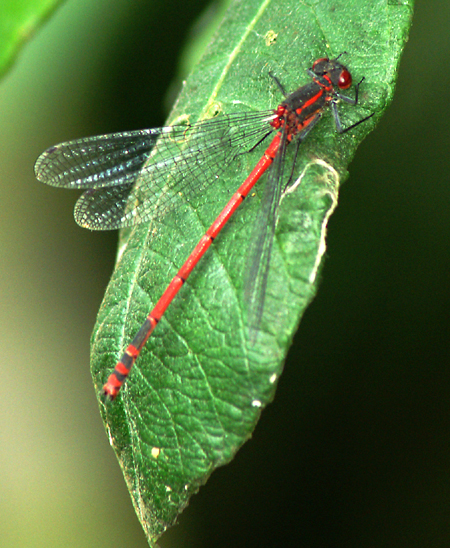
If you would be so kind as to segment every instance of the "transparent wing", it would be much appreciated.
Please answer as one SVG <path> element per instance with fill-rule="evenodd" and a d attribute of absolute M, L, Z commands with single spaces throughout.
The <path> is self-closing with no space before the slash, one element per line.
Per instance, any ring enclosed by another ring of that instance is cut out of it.
<path fill-rule="evenodd" d="M 255 339 L 261 320 L 264 308 L 265 296 L 272 249 L 277 219 L 277 210 L 281 199 L 285 154 L 287 143 L 286 132 L 283 131 L 279 147 L 265 185 L 262 207 L 252 234 L 252 245 L 250 251 L 247 273 L 244 284 L 244 295 L 247 306 L 247 321 L 251 339 Z"/>
<path fill-rule="evenodd" d="M 271 129 L 268 123 L 274 116 L 273 111 L 228 114 L 193 124 L 111 134 L 70 141 L 50 148 L 39 157 L 35 165 L 35 173 L 38 180 L 50 185 L 67 188 L 87 189 L 79 199 L 75 208 L 75 220 L 83 227 L 98 230 L 116 229 L 152 220 L 162 216 L 172 206 L 174 194 L 181 193 L 188 197 L 198 196 L 206 186 L 213 183 L 238 154 L 248 151 L 258 143 Z"/>
<path fill-rule="evenodd" d="M 285 125 L 283 131 L 280 146 L 274 161 L 266 184 L 263 205 L 256 224 L 252 240 L 249 266 L 244 288 L 244 293 L 248 308 L 247 317 L 251 338 L 255 340 L 263 312 L 266 289 L 270 265 L 270 261 L 277 220 L 277 211 L 284 188 L 283 183 L 283 171 L 285 163 L 285 153 L 288 142 Z M 321 112 L 316 112 L 309 122 L 295 137 L 297 147 L 292 168 L 290 180 L 294 172 L 295 162 L 301 143 L 320 119 Z"/>

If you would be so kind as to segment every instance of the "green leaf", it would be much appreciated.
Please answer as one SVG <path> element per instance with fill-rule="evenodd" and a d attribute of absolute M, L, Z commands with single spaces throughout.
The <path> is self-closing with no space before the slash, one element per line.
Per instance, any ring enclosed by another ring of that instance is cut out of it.
<path fill-rule="evenodd" d="M 377 116 L 345 135 L 336 134 L 331 113 L 327 113 L 302 146 L 295 173 L 302 176 L 300 185 L 282 199 L 270 268 L 264 312 L 256 343 L 249 341 L 243 285 L 250 238 L 260 209 L 264 178 L 233 217 L 187 281 L 150 338 L 116 402 L 105 405 L 100 396 L 101 388 L 118 359 L 168 284 L 205 231 L 262 154 L 267 144 L 242 157 L 194 203 L 180 200 L 181 207 L 157 225 L 142 225 L 122 233 L 119 260 L 101 307 L 92 342 L 92 372 L 108 434 L 122 468 L 139 518 L 152 545 L 172 522 L 216 467 L 226 464 L 252 434 L 263 408 L 272 400 L 290 343 L 305 309 L 315 294 L 321 261 L 325 251 L 325 231 L 328 218 L 336 205 L 339 185 L 347 176 L 347 166 L 360 142 L 392 99 L 397 69 L 412 16 L 412 0 L 321 0 L 305 2 L 286 0 L 233 2 L 205 55 L 189 77 L 169 120 L 187 119 L 191 121 L 218 113 L 275 108 L 282 97 L 268 73 L 273 71 L 289 91 L 310 81 L 306 70 L 316 58 L 348 52 L 344 58 L 356 82 L 364 76 L 358 108 L 341 103 L 340 112 L 345 127 L 374 111 Z M 291 164 L 294 151 L 288 149 L 287 160 Z"/>
<path fill-rule="evenodd" d="M 21 47 L 33 34 L 37 27 L 41 24 L 43 19 L 60 3 L 58 0 L 2 0 L 0 7 L 0 76 L 12 62 Z"/>

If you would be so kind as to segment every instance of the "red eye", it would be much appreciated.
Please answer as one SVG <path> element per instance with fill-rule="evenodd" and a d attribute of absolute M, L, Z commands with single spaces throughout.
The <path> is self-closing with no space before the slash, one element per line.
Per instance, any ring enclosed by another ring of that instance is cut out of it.
<path fill-rule="evenodd" d="M 352 83 L 352 78 L 350 73 L 347 69 L 343 69 L 339 76 L 338 85 L 339 89 L 346 89 L 350 87 Z"/>
<path fill-rule="evenodd" d="M 319 58 L 313 63 L 312 70 L 314 70 L 316 66 L 320 63 L 329 61 L 329 59 L 327 58 Z"/>

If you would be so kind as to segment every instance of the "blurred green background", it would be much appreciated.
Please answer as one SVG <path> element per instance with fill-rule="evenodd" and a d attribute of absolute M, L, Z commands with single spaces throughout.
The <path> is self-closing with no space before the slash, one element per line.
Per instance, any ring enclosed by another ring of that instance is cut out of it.
<path fill-rule="evenodd" d="M 402 61 L 396 97 L 379 125 L 360 148 L 341 193 L 340 204 L 329 225 L 327 257 L 318 296 L 307 311 L 288 360 L 274 403 L 266 410 L 252 440 L 243 447 L 232 464 L 215 472 L 161 543 L 161 547 L 254 547 L 342 548 L 450 546 L 450 217 L 448 68 L 450 3 L 436 0 L 418 1 L 410 39 Z M 175 76 L 180 74 L 179 54 L 200 15 L 213 17 L 206 0 L 107 0 L 68 0 L 34 36 L 0 84 L 0 338 L 2 347 L 0 446 L 0 548 L 45 547 L 146 547 L 147 543 L 136 518 L 117 463 L 103 429 L 89 372 L 89 336 L 113 265 L 117 235 L 90 233 L 77 227 L 71 217 L 76 194 L 43 186 L 34 180 L 32 167 L 38 154 L 52 144 L 77 137 L 162 124 L 176 93 Z"/>

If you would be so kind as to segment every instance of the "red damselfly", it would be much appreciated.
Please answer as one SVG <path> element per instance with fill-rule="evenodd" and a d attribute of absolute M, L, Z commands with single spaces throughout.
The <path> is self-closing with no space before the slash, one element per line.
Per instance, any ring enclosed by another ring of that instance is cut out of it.
<path fill-rule="evenodd" d="M 246 295 L 256 326 L 262 314 L 264 298 L 278 207 L 283 191 L 292 179 L 294 168 L 287 183 L 282 183 L 286 146 L 293 141 L 297 143 L 295 158 L 301 143 L 320 119 L 326 107 L 331 106 L 337 132 L 345 133 L 370 118 L 372 114 L 345 128 L 341 124 L 336 103 L 341 100 L 351 105 L 357 105 L 359 88 L 363 78 L 355 86 L 355 97 L 351 98 L 339 92 L 352 86 L 351 72 L 339 61 L 340 56 L 334 59 L 319 58 L 308 71 L 312 81 L 288 95 L 276 76 L 270 75 L 285 98 L 275 110 L 229 114 L 191 124 L 112 134 L 74 140 L 50 148 L 38 158 L 35 167 L 36 178 L 45 183 L 63 188 L 87 189 L 78 200 L 75 209 L 75 219 L 81 226 L 96 230 L 117 229 L 160 219 L 172 206 L 174 193 L 197 195 L 217 178 L 239 154 L 252 151 L 275 130 L 273 139 L 253 170 L 235 193 L 188 257 L 140 328 L 103 387 L 104 394 L 112 400 L 116 397 L 147 340 L 177 293 L 212 242 L 265 171 L 270 167 L 267 198 L 262 207 L 250 270 L 251 286 Z"/>

